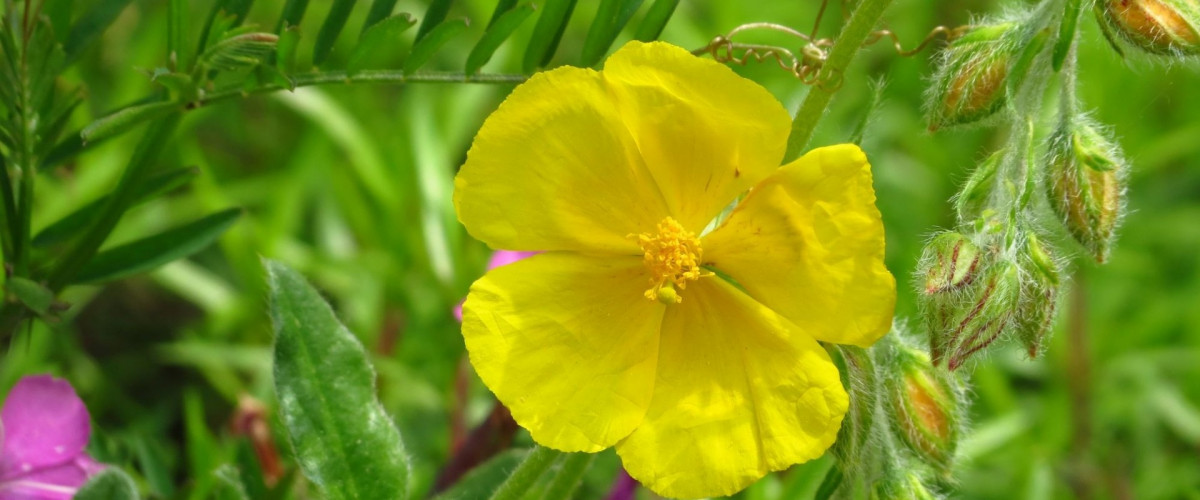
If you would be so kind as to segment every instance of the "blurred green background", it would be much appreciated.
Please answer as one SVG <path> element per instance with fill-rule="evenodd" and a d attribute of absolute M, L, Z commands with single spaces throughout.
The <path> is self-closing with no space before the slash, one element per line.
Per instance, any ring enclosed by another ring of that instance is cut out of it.
<path fill-rule="evenodd" d="M 160 167 L 197 166 L 202 174 L 190 187 L 128 213 L 108 246 L 232 205 L 247 213 L 217 244 L 188 259 L 110 286 L 70 288 L 64 298 L 74 306 L 61 324 L 40 324 L 17 337 L 0 360 L 0 394 L 24 374 L 52 371 L 73 381 L 96 422 L 95 455 L 128 468 L 153 498 L 206 498 L 213 469 L 246 454 L 246 443 L 229 426 L 242 393 L 271 405 L 270 330 L 260 256 L 281 260 L 304 273 L 318 286 L 372 353 L 385 408 L 394 416 L 414 458 L 418 492 L 427 489 L 447 457 L 453 437 L 480 421 L 492 406 L 492 396 L 469 371 L 452 309 L 484 267 L 489 252 L 458 225 L 450 203 L 453 177 L 478 126 L 513 86 L 476 84 L 415 84 L 407 86 L 331 85 L 237 99 L 189 111 Z M 1134 166 L 1127 191 L 1129 211 L 1110 262 L 1102 267 L 1077 259 L 1078 273 L 1044 357 L 1032 361 L 1015 345 L 1004 347 L 972 366 L 972 430 L 962 444 L 955 498 L 1200 498 L 1200 65 L 1118 58 L 1085 15 L 1080 48 L 1080 97 L 1098 120 L 1110 126 Z M 910 277 L 927 235 L 954 222 L 947 200 L 975 164 L 1005 140 L 991 128 L 929 133 L 922 119 L 922 104 L 937 44 L 914 57 L 901 58 L 883 41 L 860 53 L 811 145 L 843 143 L 866 118 L 864 146 L 871 160 L 888 239 L 887 262 L 900 284 L 898 319 L 916 322 Z M 72 121 L 76 129 L 155 90 L 145 71 L 165 64 L 166 2 L 136 0 L 66 76 L 86 86 L 89 97 Z M 103 144 L 39 180 L 34 231 L 105 193 L 117 179 L 141 133 L 137 132 Z M 693 50 L 742 23 L 766 20 L 809 31 L 820 2 L 682 1 L 661 39 Z M 910 48 L 937 25 L 957 26 L 1023 2 L 897 0 L 883 19 Z M 809 498 L 831 461 L 827 458 L 772 476 L 739 495 L 746 499 Z M 450 15 L 472 19 L 469 34 L 452 41 L 427 68 L 458 71 L 494 8 L 494 0 L 457 1 Z M 735 69 L 767 87 L 793 112 L 808 89 L 770 62 Z M 581 0 L 553 62 L 576 63 L 597 2 Z M 526 22 L 483 71 L 515 74 L 534 22 Z M 592 467 L 577 497 L 598 498 L 606 492 L 619 465 L 610 449 Z M 358 5 L 328 64 L 342 67 L 368 9 Z M 271 31 L 284 0 L 258 0 L 247 21 Z M 841 16 L 833 1 L 819 33 L 832 38 Z M 396 10 L 422 16 L 426 2 L 400 1 Z M 272 425 L 287 468 L 294 468 L 278 422 Z M 398 55 L 380 54 L 374 67 L 400 67 Z M 880 105 L 870 108 L 872 84 L 885 82 Z M 329 2 L 313 2 L 307 17 L 322 19 Z M 198 20 L 211 7 L 207 1 L 192 2 Z M 316 22 L 304 24 L 303 38 L 315 37 Z M 1060 254 L 1078 250 L 1060 239 Z M 631 37 L 628 28 L 614 47 Z"/>

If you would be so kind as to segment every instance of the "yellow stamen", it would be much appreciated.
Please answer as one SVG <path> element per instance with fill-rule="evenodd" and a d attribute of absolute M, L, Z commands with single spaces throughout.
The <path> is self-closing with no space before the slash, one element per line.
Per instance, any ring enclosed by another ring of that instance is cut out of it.
<path fill-rule="evenodd" d="M 673 218 L 667 217 L 657 225 L 657 234 L 645 233 L 629 236 L 636 237 L 644 253 L 644 264 L 651 274 L 650 283 L 651 287 L 644 294 L 647 299 L 657 300 L 665 304 L 681 303 L 682 299 L 677 290 L 685 290 L 687 281 L 694 281 L 714 274 L 702 270 L 701 265 L 702 250 L 699 239 Z"/>

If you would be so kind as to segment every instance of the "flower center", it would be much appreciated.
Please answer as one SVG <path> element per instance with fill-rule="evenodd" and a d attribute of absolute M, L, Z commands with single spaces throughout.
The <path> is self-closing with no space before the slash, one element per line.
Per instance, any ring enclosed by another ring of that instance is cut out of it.
<path fill-rule="evenodd" d="M 645 293 L 646 299 L 657 300 L 668 305 L 682 302 L 677 290 L 684 290 L 688 281 L 693 281 L 714 274 L 702 270 L 701 265 L 702 250 L 699 239 L 673 218 L 667 217 L 657 225 L 657 234 L 647 233 L 628 236 L 637 238 L 638 243 L 644 252 L 644 263 L 651 275 L 649 282 L 651 286 Z"/>

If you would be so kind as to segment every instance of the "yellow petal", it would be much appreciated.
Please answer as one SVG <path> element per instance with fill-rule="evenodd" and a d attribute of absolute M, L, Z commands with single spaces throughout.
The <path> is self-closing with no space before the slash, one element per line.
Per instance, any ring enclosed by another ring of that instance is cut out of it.
<path fill-rule="evenodd" d="M 818 457 L 833 443 L 849 402 L 836 370 L 825 351 L 796 327 L 718 277 L 695 282 L 685 291 L 682 303 L 667 307 L 662 329 L 654 397 L 641 425 L 616 446 L 628 473 L 661 496 L 691 498 L 733 494 L 770 472 Z"/>
<path fill-rule="evenodd" d="M 875 201 L 870 166 L 863 151 L 851 144 L 816 149 L 784 167 L 752 189 L 723 225 L 701 240 L 706 262 L 735 280 L 755 299 L 784 316 L 817 340 L 867 347 L 890 329 L 895 303 L 895 280 L 884 264 L 884 230 Z"/>
<path fill-rule="evenodd" d="M 661 42 L 648 43 L 630 42 L 611 56 L 605 64 L 603 75 L 613 90 L 622 116 L 667 203 L 672 215 L 688 229 L 698 233 L 738 195 L 773 171 L 781 162 L 790 128 L 790 118 L 783 106 L 764 88 L 714 61 L 693 56 L 683 49 Z"/>
<path fill-rule="evenodd" d="M 473 284 L 464 305 L 462 330 L 472 365 L 484 382 L 511 411 L 516 421 L 531 432 L 533 439 L 544 446 L 565 451 L 599 452 L 629 434 L 642 420 L 652 394 L 658 347 L 658 334 L 665 306 L 643 297 L 647 276 L 641 260 L 636 257 L 595 258 L 566 253 L 545 253 L 494 269 Z"/>
<path fill-rule="evenodd" d="M 625 236 L 652 228 L 669 213 L 623 122 L 617 114 L 603 78 L 595 70 L 565 67 L 535 75 L 517 87 L 483 124 L 455 181 L 454 202 L 459 218 L 471 235 L 495 248 L 510 250 L 578 250 L 641 254 L 638 246 Z"/>

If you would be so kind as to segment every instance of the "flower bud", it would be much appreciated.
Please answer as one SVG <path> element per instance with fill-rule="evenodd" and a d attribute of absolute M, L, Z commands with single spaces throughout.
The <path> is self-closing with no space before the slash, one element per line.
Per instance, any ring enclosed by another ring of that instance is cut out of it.
<path fill-rule="evenodd" d="M 832 449 L 840 467 L 844 473 L 852 472 L 866 464 L 877 451 L 867 449 L 873 441 L 871 437 L 878 397 L 879 384 L 874 361 L 869 350 L 847 345 L 839 345 L 835 347 L 838 354 L 839 370 L 843 377 L 843 384 L 850 396 L 850 404 Z"/>
<path fill-rule="evenodd" d="M 1200 55 L 1200 3 L 1195 0 L 1101 0 L 1095 5 L 1098 18 L 1107 31 L 1115 34 L 1137 48 L 1155 54 Z"/>
<path fill-rule="evenodd" d="M 870 497 L 871 500 L 935 500 L 940 497 L 932 493 L 918 474 L 911 472 L 891 474 L 875 484 Z"/>
<path fill-rule="evenodd" d="M 992 154 L 982 163 L 976 167 L 959 193 L 955 196 L 954 201 L 960 222 L 966 223 L 971 220 L 981 216 L 986 208 L 995 178 L 1000 165 L 1007 151 L 1001 150 Z"/>
<path fill-rule="evenodd" d="M 983 119 L 1000 110 L 1006 104 L 1006 81 L 1010 66 L 1018 51 L 1018 44 L 1013 41 L 1018 27 L 1018 23 L 1003 23 L 977 27 L 953 42 L 944 50 L 938 71 L 935 76 L 930 111 L 930 129 L 935 130 L 942 127 L 968 123 Z"/>
<path fill-rule="evenodd" d="M 971 301 L 960 310 L 951 326 L 953 330 L 949 335 L 953 349 L 949 350 L 948 368 L 953 371 L 963 364 L 968 358 L 989 345 L 1002 333 L 1014 326 L 1017 306 L 1020 300 L 1021 282 L 1018 267 L 1010 261 L 1000 261 L 991 266 L 985 273 L 983 279 L 973 287 Z"/>
<path fill-rule="evenodd" d="M 1054 321 L 1059 292 L 1060 272 L 1058 265 L 1047 249 L 1031 232 L 1019 259 L 1023 276 L 1017 328 L 1019 338 L 1026 347 L 1031 358 L 1036 358 L 1042 344 Z"/>
<path fill-rule="evenodd" d="M 918 269 L 918 275 L 924 282 L 924 294 L 929 295 L 951 291 L 967 285 L 974 279 L 979 262 L 979 249 L 968 237 L 956 232 L 948 231 L 936 235 L 925 248 Z"/>
<path fill-rule="evenodd" d="M 1048 195 L 1051 205 L 1073 237 L 1091 252 L 1094 258 L 1101 263 L 1106 260 L 1123 208 L 1122 198 L 1127 167 L 1116 146 L 1101 134 L 1089 120 L 1079 117 L 1077 123 L 1064 125 L 1051 138 L 1049 163 L 1047 170 Z"/>
<path fill-rule="evenodd" d="M 898 342 L 890 360 L 896 365 L 887 372 L 899 375 L 887 377 L 887 401 L 885 406 L 892 418 L 892 429 L 898 439 L 918 457 L 944 471 L 948 470 L 956 449 L 961 419 L 961 407 L 960 394 L 952 374 L 934 367 L 927 354 Z"/>

